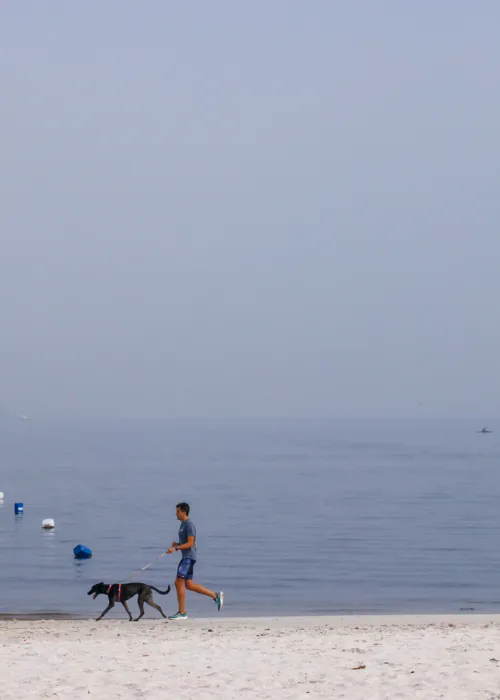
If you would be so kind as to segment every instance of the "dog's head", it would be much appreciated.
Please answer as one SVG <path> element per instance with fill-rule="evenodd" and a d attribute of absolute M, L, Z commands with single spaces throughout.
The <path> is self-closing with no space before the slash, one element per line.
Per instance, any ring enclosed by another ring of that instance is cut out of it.
<path fill-rule="evenodd" d="M 107 591 L 107 587 L 103 582 L 99 582 L 101 583 L 94 584 L 90 590 L 89 590 L 87 595 L 92 595 L 94 600 L 99 594 L 105 594 Z"/>

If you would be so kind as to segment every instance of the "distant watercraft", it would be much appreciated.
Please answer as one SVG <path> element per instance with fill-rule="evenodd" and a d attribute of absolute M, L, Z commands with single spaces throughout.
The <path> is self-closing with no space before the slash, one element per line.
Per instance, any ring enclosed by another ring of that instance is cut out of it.
<path fill-rule="evenodd" d="M 30 416 L 7 410 L 0 406 L 0 420 L 15 420 L 30 421 L 32 420 Z"/>
<path fill-rule="evenodd" d="M 486 434 L 491 433 L 493 432 L 485 427 L 483 427 L 483 429 L 477 432 L 480 434 Z"/>

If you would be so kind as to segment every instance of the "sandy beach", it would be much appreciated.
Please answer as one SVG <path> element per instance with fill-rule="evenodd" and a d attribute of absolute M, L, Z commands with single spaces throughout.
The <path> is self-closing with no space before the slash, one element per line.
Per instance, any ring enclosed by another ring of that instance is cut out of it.
<path fill-rule="evenodd" d="M 306 699 L 339 697 L 353 700 L 409 698 L 500 699 L 500 615 L 461 615 L 457 616 L 408 616 L 224 619 L 191 620 L 180 623 L 151 619 L 135 623 L 113 620 L 98 623 L 86 620 L 0 620 L 0 671 L 2 700 L 23 698 L 142 698 L 189 697 L 201 700 L 212 698 Z"/>

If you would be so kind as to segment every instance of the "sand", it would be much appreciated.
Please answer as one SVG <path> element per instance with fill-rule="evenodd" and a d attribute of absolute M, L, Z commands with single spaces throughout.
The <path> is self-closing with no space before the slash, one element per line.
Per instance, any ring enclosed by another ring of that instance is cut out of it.
<path fill-rule="evenodd" d="M 97 622 L 85 620 L 0 620 L 0 696 L 2 700 L 34 698 L 149 698 L 235 699 L 240 698 L 304 699 L 327 698 L 395 700 L 407 698 L 463 700 L 500 698 L 500 615 L 284 618 L 278 619 L 226 619 L 221 615 L 215 619 L 168 622 L 149 618 L 136 623 L 117 620 Z"/>

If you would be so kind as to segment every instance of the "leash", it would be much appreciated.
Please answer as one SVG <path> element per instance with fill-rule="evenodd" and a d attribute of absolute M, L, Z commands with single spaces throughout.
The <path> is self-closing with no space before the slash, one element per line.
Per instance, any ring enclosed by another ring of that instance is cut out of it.
<path fill-rule="evenodd" d="M 160 559 L 164 557 L 166 554 L 166 552 L 164 552 L 161 554 L 154 560 L 145 566 L 139 569 L 135 570 L 126 578 L 122 581 L 125 583 L 137 573 L 144 571 L 148 569 Z"/>

